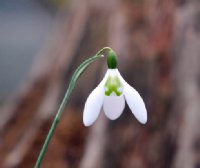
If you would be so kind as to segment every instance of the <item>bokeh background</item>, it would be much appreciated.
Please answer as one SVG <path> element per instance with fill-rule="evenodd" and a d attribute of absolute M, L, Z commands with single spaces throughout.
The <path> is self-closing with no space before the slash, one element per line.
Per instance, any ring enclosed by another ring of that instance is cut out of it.
<path fill-rule="evenodd" d="M 106 70 L 106 60 L 102 59 L 92 64 L 79 80 L 73 92 L 42 164 L 43 168 L 162 168 L 200 168 L 200 133 L 199 129 L 200 113 L 200 0 L 63 0 L 5 0 L 0 0 L 0 168 L 26 168 L 33 167 L 60 103 L 68 86 L 72 74 L 80 63 L 105 46 L 111 46 L 118 54 L 119 62 L 118 68 L 126 81 L 136 88 L 144 99 L 148 113 L 148 121 L 146 125 L 141 125 L 132 114 L 127 106 L 120 118 L 115 121 L 108 120 L 102 113 L 93 126 L 84 128 L 82 121 L 82 114 L 86 98 L 92 90 L 101 80 Z"/>

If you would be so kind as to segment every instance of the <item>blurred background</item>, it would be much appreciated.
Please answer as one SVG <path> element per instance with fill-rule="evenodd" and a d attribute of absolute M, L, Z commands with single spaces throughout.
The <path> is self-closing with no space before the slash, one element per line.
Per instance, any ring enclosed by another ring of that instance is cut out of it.
<path fill-rule="evenodd" d="M 110 46 L 118 53 L 119 63 L 118 69 L 129 84 L 136 88 L 144 99 L 148 113 L 148 121 L 146 125 L 142 125 L 135 119 L 127 105 L 120 119 L 113 121 L 107 120 L 103 112 L 92 127 L 84 127 L 82 121 L 82 115 L 85 102 L 89 94 L 101 80 L 106 70 L 106 60 L 102 59 L 92 64 L 79 80 L 69 100 L 68 104 L 42 163 L 42 167 L 47 168 L 163 168 L 200 168 L 200 133 L 199 129 L 200 115 L 200 65 L 200 0 L 88 0 L 84 1 L 78 0 L 9 0 L 5 1 L 0 0 L 0 168 L 24 168 L 33 167 L 58 108 L 68 86 L 72 74 L 79 64 L 105 46 Z"/>

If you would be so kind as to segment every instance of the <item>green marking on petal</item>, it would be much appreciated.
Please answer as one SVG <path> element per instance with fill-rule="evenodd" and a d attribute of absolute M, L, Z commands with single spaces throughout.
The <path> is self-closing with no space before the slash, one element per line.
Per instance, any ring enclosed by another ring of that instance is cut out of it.
<path fill-rule="evenodd" d="M 108 96 L 109 96 L 113 93 L 114 93 L 118 96 L 120 96 L 122 93 L 123 86 L 118 77 L 116 75 L 115 77 L 109 76 L 105 84 L 105 95 Z"/>

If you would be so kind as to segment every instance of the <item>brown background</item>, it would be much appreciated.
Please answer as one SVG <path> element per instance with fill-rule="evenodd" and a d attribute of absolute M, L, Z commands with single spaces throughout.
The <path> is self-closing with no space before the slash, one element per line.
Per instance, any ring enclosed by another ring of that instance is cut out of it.
<path fill-rule="evenodd" d="M 56 19 L 48 40 L 42 49 L 25 82 L 17 89 L 16 93 L 1 106 L 0 125 L 0 168 L 24 168 L 33 167 L 53 119 L 66 90 L 71 77 L 77 66 L 88 57 L 93 55 L 104 46 L 110 46 L 117 52 L 119 59 L 119 70 L 125 79 L 140 92 L 146 104 L 148 113 L 148 121 L 146 125 L 141 125 L 133 116 L 127 106 L 122 116 L 117 121 L 110 121 L 106 119 L 103 112 L 94 125 L 87 128 L 82 125 L 82 114 L 85 101 L 89 94 L 102 78 L 106 70 L 105 60 L 95 62 L 80 78 L 71 97 L 44 159 L 42 167 L 47 168 L 148 168 L 200 168 L 200 133 L 199 129 L 200 115 L 199 109 L 200 91 L 200 70 L 199 66 L 200 60 L 200 2 L 196 0 L 120 0 L 89 0 L 85 1 L 77 0 L 65 3 L 58 12 Z"/>

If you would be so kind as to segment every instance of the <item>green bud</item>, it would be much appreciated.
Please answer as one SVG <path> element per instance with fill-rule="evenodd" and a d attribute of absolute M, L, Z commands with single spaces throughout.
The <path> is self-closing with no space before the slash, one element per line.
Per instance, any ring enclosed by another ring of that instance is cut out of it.
<path fill-rule="evenodd" d="M 117 65 L 117 57 L 116 53 L 112 50 L 111 49 L 108 53 L 107 60 L 107 64 L 109 69 L 116 69 Z"/>

